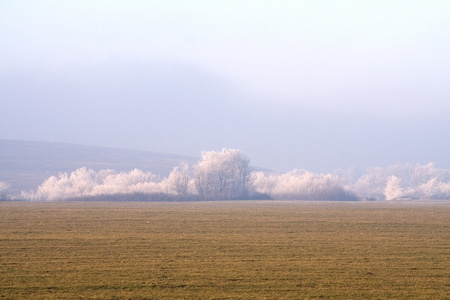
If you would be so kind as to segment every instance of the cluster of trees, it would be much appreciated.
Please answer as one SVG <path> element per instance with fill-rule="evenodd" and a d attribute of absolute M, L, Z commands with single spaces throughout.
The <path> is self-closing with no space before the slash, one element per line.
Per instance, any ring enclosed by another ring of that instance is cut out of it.
<path fill-rule="evenodd" d="M 347 178 L 346 185 L 357 194 L 361 196 L 379 200 L 412 199 L 450 199 L 450 171 L 445 169 L 438 169 L 434 163 L 430 163 L 425 165 L 414 165 L 410 164 L 394 165 L 383 168 L 374 168 L 365 174 L 353 180 L 348 180 L 349 176 L 342 176 L 342 178 Z"/>
<path fill-rule="evenodd" d="M 137 169 L 123 173 L 117 173 L 112 170 L 103 170 L 98 172 L 85 168 L 81 168 L 69 174 L 65 173 L 50 177 L 38 187 L 36 191 L 22 192 L 22 198 L 34 201 L 48 201 L 83 198 L 87 199 L 100 198 L 110 195 L 133 195 L 153 195 L 146 199 L 157 200 L 177 199 L 182 200 L 220 200 L 247 199 L 253 194 L 251 182 L 251 171 L 248 158 L 238 150 L 224 148 L 221 152 L 209 151 L 202 153 L 202 159 L 192 168 L 184 162 L 174 169 L 167 178 L 162 178 L 150 172 L 144 172 Z"/>
<path fill-rule="evenodd" d="M 355 201 L 360 199 L 349 189 L 343 186 L 336 175 L 326 174 L 316 174 L 303 170 L 294 170 L 290 172 L 282 174 L 265 174 L 262 172 L 257 172 L 253 174 L 253 181 L 255 190 L 263 194 L 267 194 L 274 199 L 280 199 L 293 200 L 297 199 L 306 200 L 347 201 Z"/>
<path fill-rule="evenodd" d="M 160 181 L 158 176 L 149 172 L 144 172 L 137 169 L 124 173 L 117 173 L 112 170 L 102 170 L 98 172 L 85 168 L 80 168 L 69 174 L 65 173 L 61 173 L 57 176 L 52 176 L 45 181 L 38 187 L 36 191 L 26 192 L 22 192 L 21 197 L 28 200 L 37 201 L 47 201 L 64 200 L 76 198 L 89 197 L 104 195 L 143 193 L 165 193 L 167 190 L 165 182 Z"/>
<path fill-rule="evenodd" d="M 251 170 L 249 166 L 249 159 L 238 150 L 230 149 L 224 149 L 220 152 L 211 151 L 202 153 L 202 160 L 195 166 L 194 173 L 194 180 L 196 189 L 200 197 L 205 200 L 232 199 L 248 199 L 251 189 Z"/>
<path fill-rule="evenodd" d="M 0 180 L 0 201 L 5 201 L 9 199 L 8 191 L 9 187 L 9 186 L 10 185 L 5 182 L 1 182 Z"/>
<path fill-rule="evenodd" d="M 69 174 L 64 173 L 48 178 L 34 191 L 22 192 L 21 199 L 36 201 L 74 200 L 109 200 L 170 201 L 260 199 L 352 201 L 364 199 L 378 200 L 411 199 L 450 199 L 450 171 L 443 169 L 439 169 L 432 163 L 425 165 L 397 165 L 384 168 L 375 168 L 363 175 L 357 175 L 354 170 L 338 171 L 333 174 L 316 174 L 303 170 L 296 170 L 282 174 L 257 172 L 249 166 L 249 158 L 238 150 L 232 149 L 224 149 L 218 152 L 212 151 L 202 152 L 201 160 L 193 166 L 183 163 L 173 169 L 167 178 L 163 178 L 150 172 L 146 172 L 136 169 L 129 172 L 118 173 L 112 170 L 95 171 L 85 168 L 81 168 Z M 0 197 L 6 198 L 7 185 L 0 182 Z"/>

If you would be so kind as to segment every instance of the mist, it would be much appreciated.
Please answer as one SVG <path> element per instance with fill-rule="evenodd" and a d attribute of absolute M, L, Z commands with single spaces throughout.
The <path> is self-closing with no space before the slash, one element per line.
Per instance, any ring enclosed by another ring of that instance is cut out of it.
<path fill-rule="evenodd" d="M 401 118 L 379 117 L 363 111 L 357 114 L 349 111 L 321 108 L 289 103 L 275 105 L 276 101 L 244 88 L 232 80 L 190 65 L 164 61 L 156 61 L 152 63 L 107 63 L 97 66 L 81 66 L 68 70 L 0 73 L 0 94 L 3 100 L 1 104 L 0 132 L 3 138 L 12 139 L 54 141 L 181 154 L 195 156 L 203 149 L 219 149 L 225 147 L 244 149 L 250 154 L 255 165 L 283 172 L 296 168 L 309 170 L 313 172 L 330 172 L 336 169 L 356 166 L 363 168 L 410 162 L 427 163 L 431 159 L 446 168 L 450 168 L 450 162 L 447 153 L 449 146 L 447 136 L 450 120 L 440 116 Z M 409 110 L 406 103 L 404 110 Z"/>
<path fill-rule="evenodd" d="M 34 3 L 10 2 L 0 4 L 0 115 L 0 139 L 59 142 L 197 156 L 203 149 L 240 148 L 251 156 L 254 165 L 284 173 L 294 169 L 305 169 L 312 173 L 327 174 L 337 169 L 386 167 L 396 164 L 435 162 L 440 167 L 450 170 L 450 142 L 448 135 L 450 124 L 450 89 L 447 81 L 450 76 L 449 1 L 418 2 L 394 1 L 326 3 L 300 1 L 274 2 L 248 1 L 207 2 L 135 1 L 109 1 L 107 9 L 101 2 L 48 1 Z"/>

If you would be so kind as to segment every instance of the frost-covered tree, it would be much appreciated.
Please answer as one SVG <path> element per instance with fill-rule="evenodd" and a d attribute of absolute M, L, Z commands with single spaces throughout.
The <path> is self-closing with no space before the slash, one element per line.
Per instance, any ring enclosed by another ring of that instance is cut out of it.
<path fill-rule="evenodd" d="M 261 172 L 254 172 L 252 175 L 253 189 L 254 187 L 255 191 L 261 194 L 271 195 L 278 182 L 278 176 L 274 174 L 267 175 L 263 172 L 259 171 Z"/>
<path fill-rule="evenodd" d="M 80 168 L 69 174 L 67 173 L 61 173 L 57 176 L 52 176 L 42 183 L 35 192 L 22 193 L 22 197 L 30 200 L 39 201 L 46 201 L 63 200 L 69 198 L 84 196 L 90 194 L 96 184 L 94 179 L 96 175 L 94 171 L 86 168 Z"/>
<path fill-rule="evenodd" d="M 396 176 L 393 175 L 388 178 L 385 189 L 384 188 L 385 199 L 387 200 L 391 200 L 402 197 L 404 194 L 403 189 L 401 183 L 402 183 L 402 179 Z"/>
<path fill-rule="evenodd" d="M 221 152 L 211 151 L 202 152 L 202 160 L 195 166 L 194 175 L 195 185 L 198 193 L 203 199 L 207 200 L 230 199 L 247 198 L 251 188 L 251 170 L 249 166 L 249 160 L 246 155 L 242 154 L 239 150 L 231 149 L 223 149 Z"/>
<path fill-rule="evenodd" d="M 159 193 L 166 192 L 167 188 L 164 183 L 160 181 L 158 176 L 150 172 L 145 172 L 138 169 L 135 169 L 128 172 L 114 173 L 107 173 L 105 177 L 99 177 L 99 180 L 93 190 L 91 195 L 105 195 L 133 193 Z"/>
<path fill-rule="evenodd" d="M 378 167 L 371 170 L 366 174 L 362 176 L 352 185 L 351 189 L 358 195 L 364 197 L 374 198 L 380 200 L 384 200 L 385 198 L 384 193 L 387 177 L 383 168 Z"/>
<path fill-rule="evenodd" d="M 353 184 L 349 187 L 359 195 L 365 197 L 372 197 L 381 200 L 393 200 L 401 197 L 413 199 L 450 199 L 450 171 L 436 168 L 435 163 L 429 163 L 425 165 L 399 164 L 389 166 L 385 168 L 375 168 L 371 170 L 366 174 L 361 177 Z"/>
<path fill-rule="evenodd" d="M 180 198 L 185 198 L 189 193 L 190 182 L 191 180 L 189 172 L 189 166 L 186 162 L 182 162 L 179 167 L 175 167 L 169 175 L 167 179 L 167 183 L 170 189 L 176 192 Z"/>
<path fill-rule="evenodd" d="M 276 199 L 305 200 L 330 200 L 334 201 L 351 200 L 358 200 L 352 192 L 347 190 L 341 185 L 337 176 L 329 174 L 316 174 L 303 170 L 294 170 L 290 172 L 278 175 L 273 174 L 265 175 L 262 173 L 258 173 L 255 177 L 255 191 L 261 193 L 265 193 L 269 194 L 271 198 Z"/>
<path fill-rule="evenodd" d="M 120 194 L 143 193 L 149 194 L 152 193 L 167 193 L 167 187 L 165 182 L 159 180 L 159 177 L 149 172 L 144 172 L 137 169 L 127 172 L 117 173 L 111 170 L 103 170 L 98 172 L 85 168 L 81 168 L 69 173 L 61 173 L 57 176 L 51 176 L 40 185 L 36 191 L 26 192 L 21 193 L 23 198 L 34 201 L 52 201 L 94 196 Z"/>
<path fill-rule="evenodd" d="M 8 191 L 10 187 L 10 185 L 8 183 L 0 181 L 0 201 L 2 200 L 6 200 L 8 197 Z"/>

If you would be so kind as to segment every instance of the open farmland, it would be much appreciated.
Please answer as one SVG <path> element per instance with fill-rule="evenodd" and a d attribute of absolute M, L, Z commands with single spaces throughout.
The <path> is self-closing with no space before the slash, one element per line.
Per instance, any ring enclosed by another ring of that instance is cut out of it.
<path fill-rule="evenodd" d="M 233 202 L 156 203 L 68 202 L 42 203 L 0 202 L 0 299 L 314 299 L 318 298 L 351 299 L 450 299 L 450 202 L 424 203 L 349 203 L 252 201 Z"/>

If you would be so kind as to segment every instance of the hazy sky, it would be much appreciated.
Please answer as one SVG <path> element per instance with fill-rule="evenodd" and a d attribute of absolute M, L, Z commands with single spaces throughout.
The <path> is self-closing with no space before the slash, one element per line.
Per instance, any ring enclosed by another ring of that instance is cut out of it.
<path fill-rule="evenodd" d="M 254 165 L 282 171 L 300 168 L 321 172 L 353 166 L 366 167 L 408 162 L 419 163 L 436 162 L 438 167 L 450 168 L 450 1 L 382 1 L 112 1 L 0 1 L 0 139 L 51 140 L 65 142 L 148 150 L 198 156 L 201 150 L 219 150 L 224 147 L 237 148 L 248 154 Z"/>

